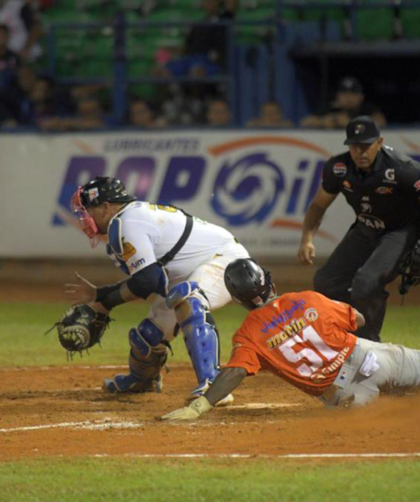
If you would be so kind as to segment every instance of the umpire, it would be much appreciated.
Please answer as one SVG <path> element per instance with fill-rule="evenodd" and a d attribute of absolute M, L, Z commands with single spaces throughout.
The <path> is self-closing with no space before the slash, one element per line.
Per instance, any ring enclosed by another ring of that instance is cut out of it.
<path fill-rule="evenodd" d="M 397 277 L 401 260 L 406 253 L 412 250 L 418 237 L 420 182 L 420 164 L 404 154 L 400 154 L 384 144 L 377 125 L 369 116 L 358 116 L 349 122 L 346 129 L 347 140 L 343 143 L 349 146 L 349 152 L 335 156 L 328 160 L 323 171 L 322 183 L 305 216 L 301 243 L 298 256 L 303 264 L 312 264 L 315 253 L 313 239 L 327 209 L 341 192 L 356 214 L 356 220 L 323 267 L 316 272 L 314 279 L 315 290 L 332 299 L 349 303 L 366 317 L 366 325 L 355 333 L 360 337 L 379 342 L 389 293 L 385 290 L 385 286 Z"/>

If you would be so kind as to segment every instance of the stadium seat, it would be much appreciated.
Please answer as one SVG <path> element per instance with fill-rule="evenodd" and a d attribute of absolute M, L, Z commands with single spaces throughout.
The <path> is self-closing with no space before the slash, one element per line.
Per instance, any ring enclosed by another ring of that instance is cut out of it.
<path fill-rule="evenodd" d="M 156 96 L 156 85 L 148 83 L 142 84 L 131 84 L 129 87 L 129 95 L 133 98 L 138 98 L 143 99 L 149 101 L 153 101 Z"/>
<path fill-rule="evenodd" d="M 237 24 L 235 27 L 235 41 L 249 45 L 261 44 L 273 28 L 273 25 L 246 25 Z M 270 23 L 273 19 L 275 14 L 274 3 L 272 8 L 259 7 L 248 9 L 240 8 L 236 16 L 235 21 L 239 23 L 242 21 L 266 21 Z M 247 3 L 241 2 L 241 7 Z"/>
<path fill-rule="evenodd" d="M 374 8 L 369 8 L 369 5 L 378 5 L 384 4 L 383 0 L 364 0 L 363 5 L 367 8 L 358 9 L 356 12 L 357 34 L 357 38 L 362 41 L 370 42 L 387 40 L 391 40 L 394 35 L 394 13 L 392 9 L 388 7 Z"/>
<path fill-rule="evenodd" d="M 412 40 L 415 39 L 420 39 L 420 4 L 419 8 L 403 9 L 401 13 L 401 17 L 403 28 L 403 32 L 405 37 Z"/>

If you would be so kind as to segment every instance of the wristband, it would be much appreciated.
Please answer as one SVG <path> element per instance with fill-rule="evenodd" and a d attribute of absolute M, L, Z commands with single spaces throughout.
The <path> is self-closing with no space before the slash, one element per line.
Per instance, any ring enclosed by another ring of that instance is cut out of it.
<path fill-rule="evenodd" d="M 117 284 L 109 286 L 105 286 L 97 289 L 96 301 L 100 303 L 109 311 L 113 308 L 126 302 L 122 299 L 120 289 L 121 284 L 117 282 Z"/>

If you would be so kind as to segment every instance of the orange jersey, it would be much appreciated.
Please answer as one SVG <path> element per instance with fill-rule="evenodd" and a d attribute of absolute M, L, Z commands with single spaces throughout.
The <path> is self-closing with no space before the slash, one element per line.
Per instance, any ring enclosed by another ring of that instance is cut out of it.
<path fill-rule="evenodd" d="M 269 370 L 310 395 L 319 396 L 332 384 L 344 362 L 354 350 L 357 338 L 348 332 L 357 330 L 355 310 L 347 304 L 330 300 L 323 295 L 310 291 L 298 293 L 290 293 L 280 296 L 263 307 L 251 311 L 233 338 L 233 351 L 227 367 L 243 367 L 250 374 L 256 374 L 262 369 Z"/>

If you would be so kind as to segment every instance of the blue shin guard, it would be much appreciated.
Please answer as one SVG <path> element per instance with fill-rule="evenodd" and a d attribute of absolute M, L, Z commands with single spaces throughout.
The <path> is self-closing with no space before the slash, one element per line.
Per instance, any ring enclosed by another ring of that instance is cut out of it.
<path fill-rule="evenodd" d="M 218 332 L 214 320 L 209 311 L 209 306 L 208 301 L 203 292 L 200 290 L 197 282 L 184 282 L 175 286 L 169 293 L 167 297 L 166 303 L 169 308 L 175 309 L 176 316 L 184 335 L 184 340 L 197 377 L 199 385 L 196 390 L 199 394 L 203 394 L 208 387 L 209 383 L 212 383 L 220 371 L 219 362 L 219 345 Z"/>

